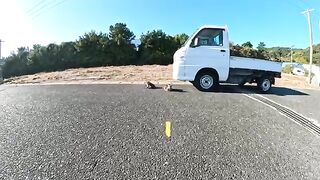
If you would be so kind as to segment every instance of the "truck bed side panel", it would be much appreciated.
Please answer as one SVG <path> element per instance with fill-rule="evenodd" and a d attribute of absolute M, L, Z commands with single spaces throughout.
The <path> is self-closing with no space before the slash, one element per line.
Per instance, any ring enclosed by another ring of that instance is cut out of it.
<path fill-rule="evenodd" d="M 282 68 L 282 63 L 264 60 L 251 58 L 247 58 L 232 56 L 230 56 L 230 68 L 245 69 L 258 70 L 276 72 L 281 72 Z"/>

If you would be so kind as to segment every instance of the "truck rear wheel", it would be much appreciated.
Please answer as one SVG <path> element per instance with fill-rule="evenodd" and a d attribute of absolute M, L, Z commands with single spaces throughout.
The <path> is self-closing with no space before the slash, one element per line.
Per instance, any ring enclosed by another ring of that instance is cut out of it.
<path fill-rule="evenodd" d="M 217 76 L 213 73 L 209 72 L 202 72 L 198 74 L 197 75 L 193 83 L 193 84 L 198 90 L 206 92 L 210 92 L 214 91 L 218 89 L 219 84 Z"/>
<path fill-rule="evenodd" d="M 272 83 L 269 77 L 264 76 L 262 77 L 259 79 L 258 78 L 257 85 L 258 87 L 261 92 L 265 93 L 269 91 L 271 89 Z"/>

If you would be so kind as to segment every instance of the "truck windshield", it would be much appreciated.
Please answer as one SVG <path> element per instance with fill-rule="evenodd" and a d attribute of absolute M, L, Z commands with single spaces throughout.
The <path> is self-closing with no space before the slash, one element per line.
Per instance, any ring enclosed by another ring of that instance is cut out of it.
<path fill-rule="evenodd" d="M 190 42 L 191 40 L 194 35 L 198 30 L 198 29 L 194 31 L 185 42 L 182 46 L 183 47 L 184 47 L 188 44 L 189 40 Z"/>

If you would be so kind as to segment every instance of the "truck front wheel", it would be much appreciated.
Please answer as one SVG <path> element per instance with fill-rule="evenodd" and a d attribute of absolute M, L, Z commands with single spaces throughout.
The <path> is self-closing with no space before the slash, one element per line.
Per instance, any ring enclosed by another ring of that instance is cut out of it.
<path fill-rule="evenodd" d="M 261 92 L 265 93 L 267 92 L 271 89 L 272 83 L 270 79 L 271 78 L 265 77 L 261 77 L 257 82 L 258 87 Z"/>
<path fill-rule="evenodd" d="M 202 72 L 198 74 L 197 75 L 193 83 L 193 84 L 198 90 L 206 92 L 211 92 L 217 90 L 219 84 L 217 76 L 213 73 L 207 72 Z"/>

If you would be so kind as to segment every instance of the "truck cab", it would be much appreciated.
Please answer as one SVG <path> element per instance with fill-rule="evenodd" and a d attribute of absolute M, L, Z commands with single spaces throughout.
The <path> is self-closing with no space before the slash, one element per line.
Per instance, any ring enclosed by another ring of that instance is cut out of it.
<path fill-rule="evenodd" d="M 262 91 L 266 92 L 271 88 L 271 84 L 274 84 L 274 77 L 280 77 L 281 71 L 281 63 L 274 62 L 250 58 L 246 58 L 230 56 L 228 30 L 227 26 L 218 26 L 206 25 L 199 28 L 186 42 L 174 55 L 173 72 L 173 79 L 192 82 L 196 88 L 202 91 L 212 91 L 217 89 L 219 82 L 223 82 L 242 85 L 248 82 L 256 82 Z"/>

